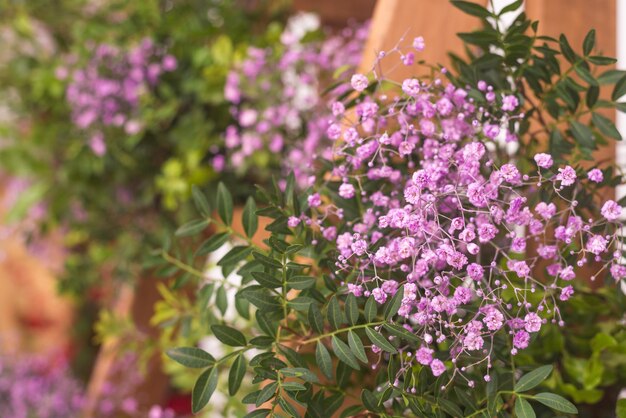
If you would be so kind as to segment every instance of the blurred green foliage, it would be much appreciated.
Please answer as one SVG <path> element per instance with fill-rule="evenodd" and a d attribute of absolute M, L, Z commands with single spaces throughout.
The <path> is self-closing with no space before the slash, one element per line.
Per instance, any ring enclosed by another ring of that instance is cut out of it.
<path fill-rule="evenodd" d="M 142 256 L 150 246 L 159 245 L 163 236 L 169 235 L 177 218 L 186 214 L 185 202 L 193 184 L 205 185 L 218 177 L 204 158 L 210 147 L 222 143 L 222 133 L 231 118 L 222 96 L 225 77 L 234 60 L 252 43 L 260 46 L 276 41 L 286 9 L 284 1 L 189 0 L 172 1 L 156 0 L 137 1 L 111 0 L 97 2 L 84 0 L 61 0 L 5 1 L 0 2 L 3 49 L 0 59 L 0 88 L 12 117 L 2 122 L 1 133 L 6 139 L 0 152 L 0 167 L 11 174 L 29 178 L 33 185 L 21 198 L 11 216 L 15 219 L 23 217 L 34 202 L 45 202 L 47 210 L 42 229 L 66 228 L 66 244 L 71 249 L 62 281 L 62 289 L 84 295 L 97 295 L 99 286 L 107 287 L 111 280 L 132 281 L 143 275 Z M 123 48 L 149 37 L 178 60 L 178 70 L 164 74 L 154 90 L 141 98 L 141 119 L 145 127 L 138 135 L 126 135 L 118 132 L 116 138 L 107 138 L 107 153 L 101 158 L 89 149 L 87 134 L 74 126 L 65 96 L 68 78 L 58 77 L 58 70 L 69 68 L 68 62 L 86 63 L 93 54 L 94 44 L 107 43 Z"/>

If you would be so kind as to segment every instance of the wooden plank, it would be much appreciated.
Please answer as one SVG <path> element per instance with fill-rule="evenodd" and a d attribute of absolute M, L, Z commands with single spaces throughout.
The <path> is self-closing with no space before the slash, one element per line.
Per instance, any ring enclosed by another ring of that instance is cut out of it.
<path fill-rule="evenodd" d="M 370 70 L 379 52 L 391 50 L 400 40 L 404 39 L 403 45 L 410 46 L 414 37 L 421 36 L 425 39 L 426 47 L 424 51 L 418 54 L 417 59 L 423 59 L 432 64 L 449 65 L 448 51 L 463 54 L 464 46 L 461 40 L 455 35 L 459 32 L 470 31 L 479 27 L 480 23 L 478 19 L 462 12 L 456 8 L 447 0 L 443 1 L 423 0 L 378 0 L 372 20 L 370 35 L 364 50 L 364 55 L 360 71 L 365 72 Z M 389 63 L 395 67 L 388 75 L 397 80 L 413 75 L 415 68 L 394 65 L 398 62 Z M 486 0 L 476 0 L 477 3 L 486 4 Z"/>

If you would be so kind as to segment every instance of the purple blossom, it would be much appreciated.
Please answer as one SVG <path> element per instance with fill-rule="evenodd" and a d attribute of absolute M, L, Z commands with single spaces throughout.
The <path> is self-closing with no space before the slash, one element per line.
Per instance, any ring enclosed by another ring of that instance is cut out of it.
<path fill-rule="evenodd" d="M 516 332 L 513 339 L 513 343 L 514 347 L 520 349 L 524 349 L 528 347 L 530 340 L 530 336 L 528 332 L 521 330 Z"/>
<path fill-rule="evenodd" d="M 604 179 L 604 177 L 602 171 L 598 169 L 593 169 L 589 171 L 587 175 L 589 180 L 596 183 L 601 183 Z"/>
<path fill-rule="evenodd" d="M 441 360 L 437 359 L 433 359 L 431 363 L 430 364 L 431 370 L 434 376 L 439 376 L 443 374 L 446 370 L 446 366 L 445 365 Z"/>
<path fill-rule="evenodd" d="M 552 157 L 548 154 L 544 153 L 539 153 L 534 156 L 534 159 L 538 167 L 548 169 L 553 165 L 553 161 Z"/>
<path fill-rule="evenodd" d="M 518 106 L 519 102 L 516 96 L 512 95 L 507 95 L 503 97 L 501 110 L 508 112 L 514 111 Z"/>
<path fill-rule="evenodd" d="M 367 77 L 361 74 L 354 74 L 351 78 L 351 84 L 352 88 L 358 92 L 361 92 L 367 88 L 369 83 Z"/>
<path fill-rule="evenodd" d="M 622 213 L 623 208 L 616 202 L 612 200 L 607 200 L 604 204 L 601 209 L 601 213 L 607 220 L 612 221 L 619 219 Z"/>
<path fill-rule="evenodd" d="M 575 183 L 576 179 L 576 173 L 574 169 L 570 166 L 566 166 L 563 168 L 559 168 L 557 178 L 561 183 L 562 186 L 569 186 Z"/>

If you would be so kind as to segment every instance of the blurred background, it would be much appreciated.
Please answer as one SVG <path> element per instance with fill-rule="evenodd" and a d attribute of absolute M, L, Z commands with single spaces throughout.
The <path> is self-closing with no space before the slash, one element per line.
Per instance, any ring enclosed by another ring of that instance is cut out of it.
<path fill-rule="evenodd" d="M 184 278 L 174 284 L 175 294 L 162 285 L 169 272 L 159 248 L 167 248 L 167 239 L 188 216 L 192 184 L 211 190 L 219 180 L 235 185 L 242 198 L 252 192 L 254 184 L 267 184 L 272 175 L 283 173 L 282 160 L 304 158 L 310 151 L 306 144 L 319 142 L 319 129 L 312 125 L 320 92 L 347 69 L 368 71 L 378 51 L 391 49 L 401 38 L 425 37 L 424 60 L 449 66 L 449 53 L 465 54 L 465 48 L 455 33 L 473 30 L 478 22 L 454 9 L 446 0 L 15 0 L 0 1 L 0 417 L 179 417 L 190 415 L 189 398 L 193 377 L 162 357 L 163 350 L 176 345 L 177 339 L 195 340 L 210 352 L 213 346 L 205 331 L 194 326 L 195 289 L 186 288 Z M 540 32 L 554 37 L 565 31 L 572 44 L 580 45 L 588 29 L 596 28 L 599 51 L 626 61 L 626 0 L 526 0 L 525 13 L 540 22 Z M 625 384 L 614 370 L 601 370 L 589 381 L 577 382 L 575 376 L 595 354 L 583 348 L 570 350 L 573 359 L 568 394 L 591 406 L 600 403 L 605 396 L 615 396 Z M 297 107 L 298 113 L 275 117 L 294 122 L 293 129 L 278 134 L 267 126 L 245 131 L 253 111 L 282 112 L 268 101 Z M 214 396 L 206 416 L 244 416 L 223 392 Z M 597 154 L 598 164 L 614 161 L 626 165 L 625 151 L 604 146 Z M 543 351 L 559 357 L 568 344 L 561 341 Z M 255 145 L 258 133 L 272 135 L 269 149 Z M 215 289 L 217 311 L 220 297 L 230 298 L 226 285 Z M 481 1 L 497 10 L 510 1 Z M 163 332 L 163 324 L 177 323 L 176 332 Z M 388 69 L 401 80 L 404 69 Z M 615 364 L 624 369 L 624 352 Z M 237 141 L 232 134 L 234 124 L 240 129 Z M 224 155 L 237 164 L 225 166 Z M 626 134 L 623 119 L 617 125 Z"/>

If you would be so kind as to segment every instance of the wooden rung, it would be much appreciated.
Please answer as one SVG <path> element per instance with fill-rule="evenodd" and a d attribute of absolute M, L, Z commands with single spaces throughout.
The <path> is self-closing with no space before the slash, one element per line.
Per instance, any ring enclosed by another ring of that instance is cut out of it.
<path fill-rule="evenodd" d="M 461 40 L 455 35 L 459 32 L 470 31 L 479 27 L 480 23 L 478 19 L 463 13 L 446 0 L 378 0 L 372 20 L 370 35 L 364 50 L 364 55 L 360 71 L 367 72 L 371 69 L 379 51 L 391 50 L 404 37 L 403 45 L 407 45 L 409 50 L 413 39 L 418 36 L 424 37 L 427 46 L 424 51 L 416 54 L 416 60 L 425 60 L 429 63 L 436 64 L 449 65 L 448 52 L 463 54 L 464 46 Z M 390 75 L 394 80 L 400 80 L 414 74 L 416 68 L 401 66 L 397 66 Z M 479 3 L 486 4 L 486 0 L 480 0 Z M 393 65 L 399 62 L 394 59 Z"/>

